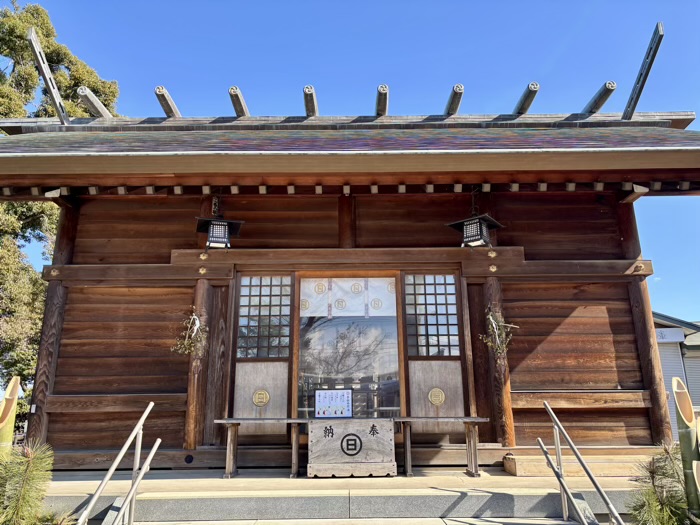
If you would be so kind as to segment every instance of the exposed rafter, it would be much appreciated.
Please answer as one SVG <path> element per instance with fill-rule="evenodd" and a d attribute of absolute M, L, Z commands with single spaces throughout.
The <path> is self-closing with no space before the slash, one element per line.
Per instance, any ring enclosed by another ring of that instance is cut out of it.
<path fill-rule="evenodd" d="M 581 113 L 588 114 L 598 113 L 605 103 L 615 90 L 617 86 L 614 81 L 606 81 L 603 85 L 583 109 Z"/>
<path fill-rule="evenodd" d="M 242 92 L 238 86 L 232 86 L 229 90 L 229 95 L 237 117 L 245 117 L 249 116 L 249 112 L 245 101 Z"/>
<path fill-rule="evenodd" d="M 389 93 L 389 86 L 385 84 L 380 84 L 377 89 L 376 106 L 375 114 L 380 117 L 388 115 Z"/>
<path fill-rule="evenodd" d="M 515 107 L 512 114 L 519 115 L 523 115 L 527 113 L 535 98 L 541 86 L 536 82 L 529 83 Z"/>
<path fill-rule="evenodd" d="M 76 91 L 81 101 L 87 108 L 91 115 L 95 117 L 109 119 L 113 118 L 112 114 L 107 109 L 92 91 L 87 86 L 80 86 Z"/>
<path fill-rule="evenodd" d="M 461 84 L 455 84 L 452 89 L 445 109 L 444 114 L 449 116 L 454 115 L 458 113 L 461 102 L 464 92 L 464 86 Z"/>
<path fill-rule="evenodd" d="M 303 89 L 304 103 L 306 115 L 308 117 L 314 117 L 318 115 L 318 106 L 315 89 L 312 85 L 306 85 Z"/>
<path fill-rule="evenodd" d="M 178 118 L 182 117 L 180 112 L 171 96 L 167 90 L 164 86 L 157 86 L 155 89 L 155 93 L 162 108 L 168 118 Z"/>

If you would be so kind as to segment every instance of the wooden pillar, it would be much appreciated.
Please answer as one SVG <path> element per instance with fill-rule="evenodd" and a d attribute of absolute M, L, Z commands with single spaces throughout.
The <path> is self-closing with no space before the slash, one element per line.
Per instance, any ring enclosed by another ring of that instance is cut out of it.
<path fill-rule="evenodd" d="M 193 450 L 203 441 L 203 423 L 206 392 L 207 358 L 207 344 L 202 348 L 198 349 L 190 357 L 190 364 L 189 368 L 185 428 L 184 449 Z M 209 314 L 211 306 L 212 288 L 206 279 L 199 279 L 195 287 L 194 300 L 195 310 L 200 320 L 202 326 L 209 330 L 209 338 L 211 338 L 211 330 L 209 326 Z"/>
<path fill-rule="evenodd" d="M 31 402 L 32 411 L 30 415 L 27 435 L 28 439 L 45 442 L 48 429 L 48 415 L 45 411 L 47 396 L 52 393 L 61 338 L 67 294 L 67 290 L 60 281 L 51 281 L 47 288 L 42 329 L 37 358 L 37 364 Z M 67 202 L 62 208 L 59 220 L 53 258 L 53 265 L 63 265 L 70 264 L 72 260 L 79 215 L 79 205 Z"/>
<path fill-rule="evenodd" d="M 228 323 L 228 287 L 217 287 L 213 289 L 211 310 L 208 316 L 209 339 L 208 344 L 208 368 L 206 386 L 206 397 L 203 433 L 203 445 L 218 445 L 223 444 L 223 425 L 214 425 L 214 420 L 226 417 L 226 389 L 230 346 L 231 332 Z"/>
<path fill-rule="evenodd" d="M 649 412 L 651 431 L 654 443 L 672 444 L 672 436 L 668 403 L 656 338 L 652 311 L 647 282 L 644 277 L 638 277 L 628 285 L 632 314 L 644 385 L 650 394 L 651 405 Z M 618 223 L 620 231 L 623 256 L 627 259 L 641 259 L 642 255 L 633 205 L 632 203 L 620 203 L 617 208 Z"/>
<path fill-rule="evenodd" d="M 506 355 L 498 357 L 491 355 L 490 360 L 494 400 L 494 409 L 496 420 L 497 437 L 504 447 L 512 447 L 516 445 L 511 397 L 509 367 Z M 496 315 L 502 315 L 502 295 L 500 281 L 495 277 L 487 277 L 484 288 L 485 306 Z"/>
<path fill-rule="evenodd" d="M 652 437 L 655 444 L 671 444 L 673 440 L 670 424 L 670 417 L 659 352 L 658 350 L 651 307 L 646 279 L 639 277 L 628 284 L 634 325 L 644 384 L 650 394 L 651 406 L 649 411 Z"/>
<path fill-rule="evenodd" d="M 339 248 L 355 248 L 355 205 L 354 198 L 350 195 L 340 195 L 338 205 L 338 224 Z"/>
<path fill-rule="evenodd" d="M 468 286 L 466 278 L 461 278 L 462 316 L 462 322 L 464 337 L 464 350 L 462 360 L 462 368 L 465 399 L 464 406 L 469 408 L 465 409 L 465 415 L 472 417 L 477 417 L 477 411 L 473 353 L 472 348 L 471 329 L 469 311 Z"/>

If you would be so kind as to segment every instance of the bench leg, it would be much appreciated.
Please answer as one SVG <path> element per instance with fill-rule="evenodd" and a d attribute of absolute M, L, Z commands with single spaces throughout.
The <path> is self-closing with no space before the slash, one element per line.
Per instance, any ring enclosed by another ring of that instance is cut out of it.
<path fill-rule="evenodd" d="M 404 467 L 405 473 L 407 477 L 413 477 L 412 467 L 411 446 L 411 422 L 403 422 L 404 442 Z"/>
<path fill-rule="evenodd" d="M 292 452 L 292 456 L 291 471 L 290 478 L 297 478 L 299 469 L 299 424 L 295 423 L 292 423 L 291 428 Z"/>
<path fill-rule="evenodd" d="M 475 425 L 465 423 L 465 430 L 467 462 L 466 474 L 473 477 L 480 477 L 478 465 L 478 455 L 477 451 L 478 439 L 478 430 Z"/>
<path fill-rule="evenodd" d="M 227 434 L 226 464 L 224 478 L 227 479 L 237 475 L 237 456 L 238 424 L 228 425 Z"/>

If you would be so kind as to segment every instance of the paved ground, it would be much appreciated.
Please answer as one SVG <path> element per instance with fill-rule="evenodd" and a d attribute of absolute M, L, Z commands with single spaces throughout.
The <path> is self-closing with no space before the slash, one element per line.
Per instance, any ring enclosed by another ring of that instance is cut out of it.
<path fill-rule="evenodd" d="M 374 525 L 504 525 L 569 525 L 573 522 L 548 519 L 540 519 L 480 518 L 418 518 L 414 519 L 398 518 L 387 518 L 381 519 L 374 518 L 363 520 L 246 520 L 224 521 L 193 521 L 161 522 L 155 521 L 143 522 L 138 525 L 177 525 L 308 525 L 366 525 L 370 523 Z"/>

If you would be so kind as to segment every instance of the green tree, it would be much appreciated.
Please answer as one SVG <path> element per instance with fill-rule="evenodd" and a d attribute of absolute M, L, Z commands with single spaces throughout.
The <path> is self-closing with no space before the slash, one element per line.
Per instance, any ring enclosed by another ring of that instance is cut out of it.
<path fill-rule="evenodd" d="M 56 42 L 56 31 L 51 22 L 47 11 L 39 5 L 29 4 L 22 8 L 14 0 L 11 7 L 0 8 L 0 118 L 44 117 L 55 116 L 55 111 L 48 96 L 48 92 L 43 87 L 41 101 L 34 111 L 28 111 L 27 107 L 34 102 L 40 83 L 40 79 L 29 44 L 26 38 L 29 28 L 34 27 L 37 32 L 48 63 L 52 71 L 68 115 L 74 117 L 90 117 L 88 110 L 80 101 L 76 91 L 79 86 L 87 86 L 112 113 L 116 115 L 115 106 L 119 91 L 116 81 L 108 81 L 101 79 L 93 69 L 73 55 L 66 46 Z"/>
<path fill-rule="evenodd" d="M 59 208 L 50 202 L 0 202 L 0 387 L 6 384 L 13 375 L 20 376 L 25 393 L 31 388 L 40 337 L 46 287 L 39 274 L 35 271 L 22 251 L 23 246 L 31 242 L 42 242 L 46 258 L 52 252 Z M 57 35 L 46 10 L 32 3 L 21 8 L 16 0 L 0 8 L 0 118 L 14 118 L 54 116 L 55 112 L 45 88 L 40 89 L 41 82 L 27 38 L 29 27 L 35 27 L 69 117 L 88 117 L 89 113 L 77 96 L 76 89 L 81 86 L 87 86 L 114 115 L 119 90 L 116 81 L 105 81 L 91 68 L 72 54 L 66 46 L 56 41 Z M 18 423 L 24 421 L 21 412 L 28 408 L 25 402 L 19 409 Z"/>
<path fill-rule="evenodd" d="M 41 331 L 46 285 L 37 271 L 32 267 L 22 249 L 30 241 L 43 243 L 45 255 L 52 251 L 59 208 L 51 202 L 0 202 L 0 384 L 4 387 L 14 374 L 20 377 L 23 390 L 28 393 L 32 383 Z M 18 427 L 25 421 L 28 410 L 26 401 L 29 397 L 25 394 L 25 400 L 20 400 L 16 422 Z"/>

